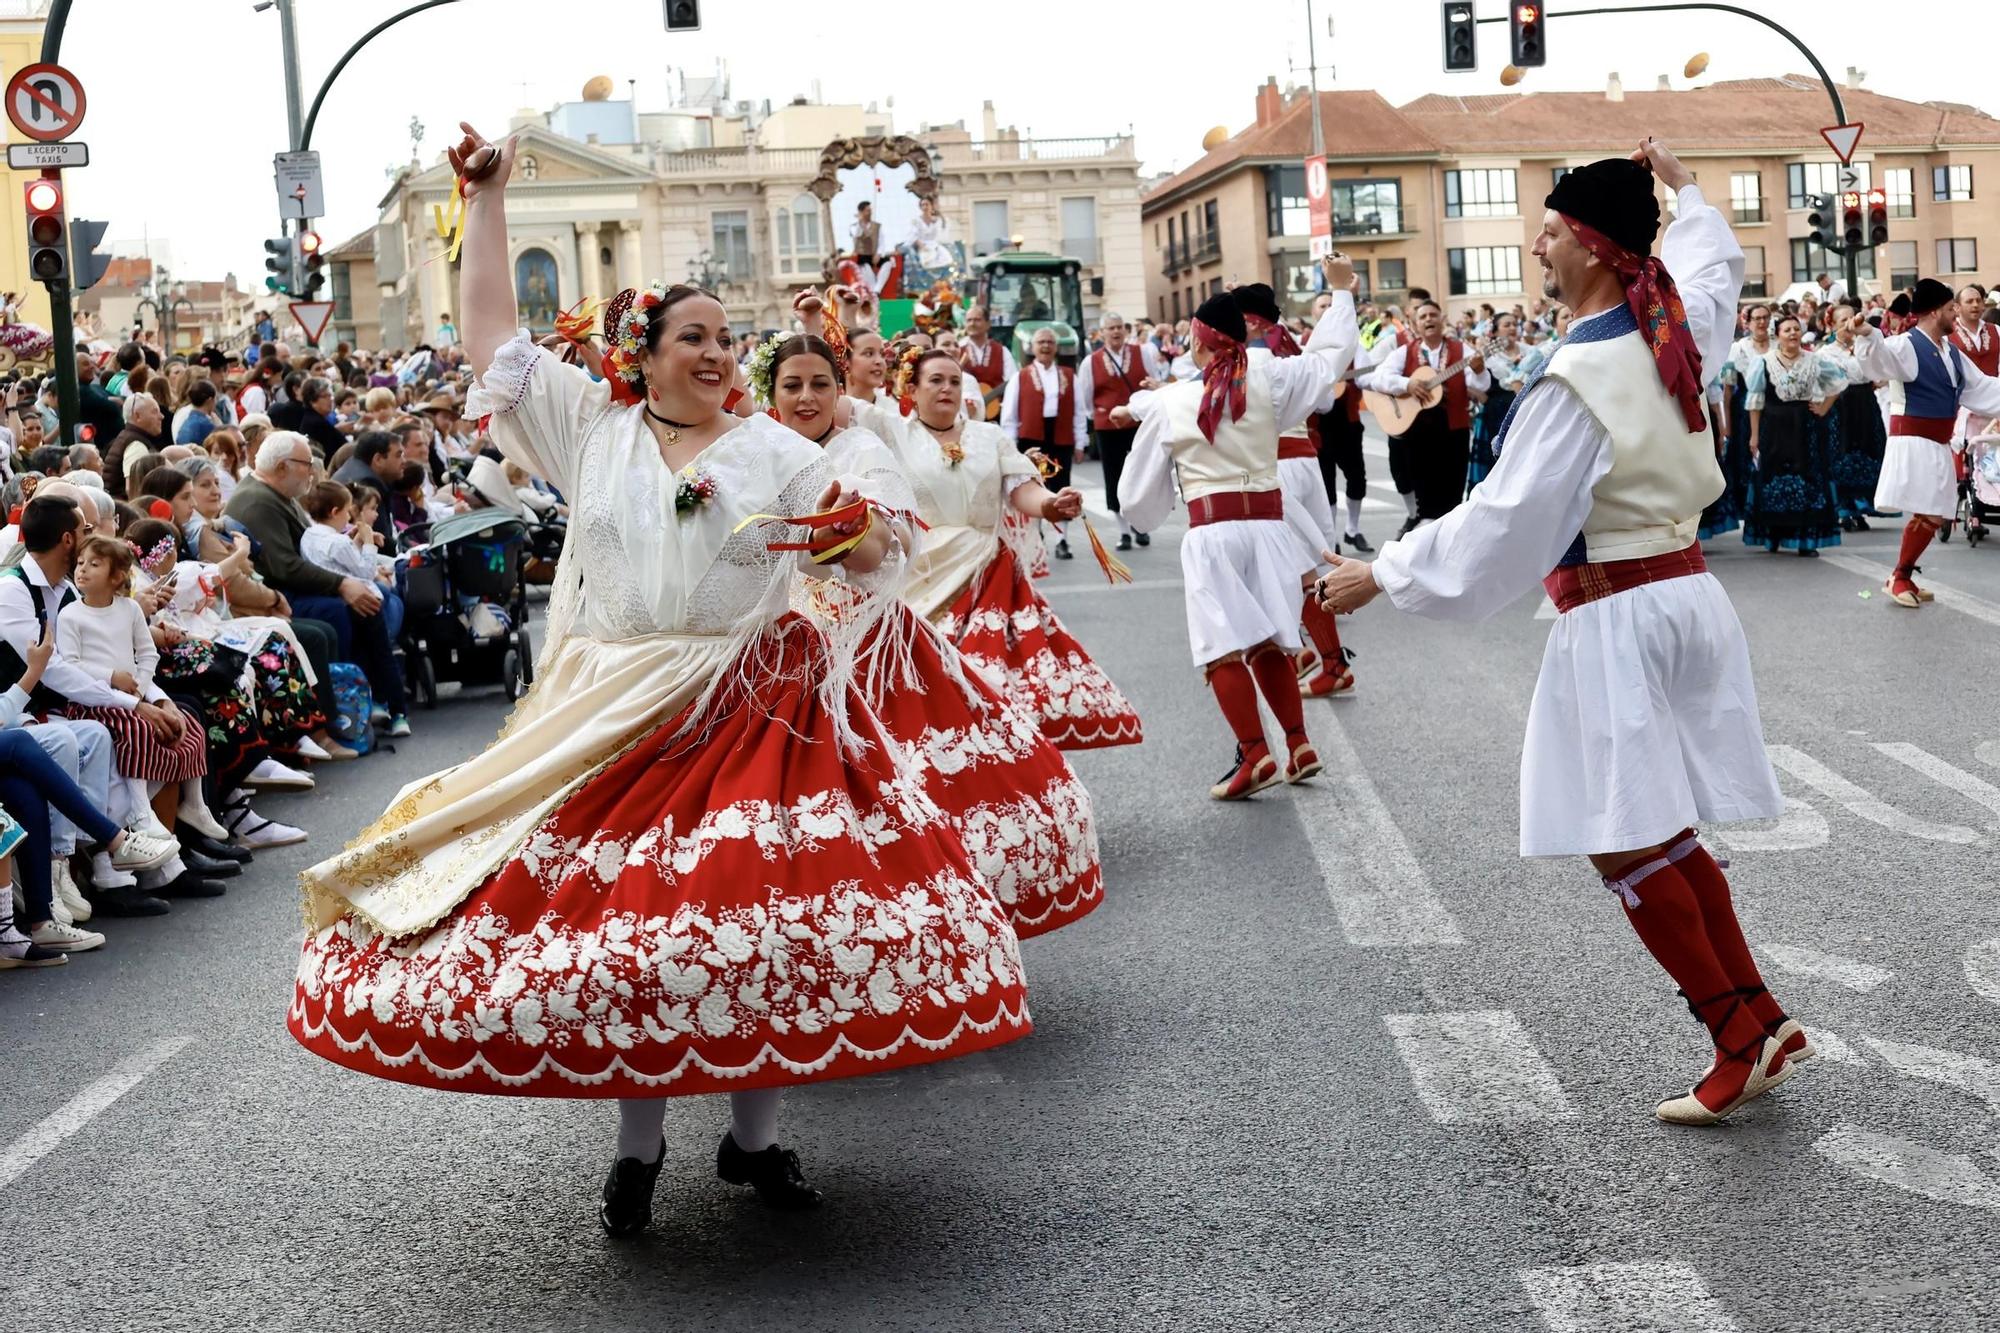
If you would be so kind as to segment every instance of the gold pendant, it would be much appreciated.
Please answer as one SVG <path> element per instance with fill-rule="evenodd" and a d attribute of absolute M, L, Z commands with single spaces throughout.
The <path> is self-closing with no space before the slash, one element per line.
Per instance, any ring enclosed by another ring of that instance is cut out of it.
<path fill-rule="evenodd" d="M 668 428 L 665 432 L 665 445 L 670 448 L 678 444 L 681 437 L 680 433 L 677 429 Z"/>

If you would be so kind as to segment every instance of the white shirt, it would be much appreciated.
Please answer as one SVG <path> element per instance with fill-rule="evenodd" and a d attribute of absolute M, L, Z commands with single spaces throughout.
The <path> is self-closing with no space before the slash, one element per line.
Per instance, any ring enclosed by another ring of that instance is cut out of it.
<path fill-rule="evenodd" d="M 1116 363 L 1121 362 L 1128 370 L 1136 346 L 1143 368 L 1143 377 L 1162 383 L 1169 379 L 1169 374 L 1156 348 L 1149 342 L 1135 343 L 1128 339 L 1121 350 L 1115 354 L 1108 346 L 1099 350 L 1107 359 Z M 1099 352 L 1093 352 L 1084 357 L 1077 369 L 1076 390 L 1078 401 L 1088 416 L 1094 396 L 1094 365 Z"/>
<path fill-rule="evenodd" d="M 1877 329 L 1865 325 L 1855 336 L 1855 359 L 1862 373 L 1871 381 L 1913 381 L 1918 373 L 1918 356 L 1912 340 L 1928 336 L 1915 329 L 1885 340 Z M 1959 390 L 1959 406 L 1965 411 L 1988 417 L 2000 416 L 2000 381 L 1987 376 L 1964 355 L 1954 356 L 1940 347 L 1946 372 Z M 1958 373 L 1961 366 L 1965 374 L 1964 382 L 1960 383 Z"/>
<path fill-rule="evenodd" d="M 105 681 L 67 658 L 59 647 L 42 676 L 43 685 L 80 705 L 133 709 L 140 699 L 111 688 Z M 17 575 L 0 575 L 0 638 L 25 660 L 28 648 L 42 636 L 29 588 Z M 24 558 L 19 569 L 42 593 L 46 613 L 55 628 L 60 645 L 61 627 L 69 609 L 77 609 L 81 603 L 73 600 L 60 612 L 57 604 L 65 593 L 74 599 L 76 591 L 67 579 L 52 589 L 39 563 L 31 556 Z"/>
<path fill-rule="evenodd" d="M 1035 376 L 1041 390 L 1044 421 L 1053 421 L 1059 407 L 1062 367 L 1058 365 L 1043 366 L 1038 362 L 1029 362 L 1028 371 Z M 1019 408 L 1020 378 L 1018 374 L 1007 380 L 999 425 L 1004 434 L 1019 439 L 1021 421 Z M 1072 417 L 1075 443 L 1082 444 L 1086 438 L 1089 416 L 1080 380 L 1075 383 Z"/>
<path fill-rule="evenodd" d="M 57 650 L 61 657 L 99 681 L 108 681 L 113 672 L 126 671 L 136 680 L 146 701 L 162 702 L 168 697 L 153 681 L 159 655 L 136 600 L 118 595 L 104 608 L 91 607 L 79 601 L 66 607 L 57 627 Z"/>
<path fill-rule="evenodd" d="M 1362 389 L 1398 395 L 1407 389 L 1410 380 L 1399 371 L 1404 362 L 1400 356 L 1386 355 L 1372 369 L 1354 377 Z M 1448 359 L 1448 336 L 1433 348 L 1418 340 L 1416 346 L 1420 364 L 1440 371 L 1451 363 Z M 1490 371 L 1474 371 L 1469 368 L 1462 372 L 1468 387 L 1484 391 L 1492 385 Z M 1471 344 L 1461 341 L 1462 352 L 1468 359 L 1475 349 Z M 1400 346 L 1393 352 L 1406 354 Z"/>
<path fill-rule="evenodd" d="M 1386 543 L 1372 565 L 1373 577 L 1398 609 L 1441 619 L 1473 621 L 1492 615 L 1538 583 L 1556 565 L 1582 529 L 1594 503 L 1592 490 L 1612 467 L 1611 437 L 1559 380 L 1544 380 L 1518 401 L 1498 465 L 1463 504 L 1404 538 Z M 1661 256 L 1676 283 L 1703 365 L 1719 365 L 1727 353 L 1745 261 L 1726 220 L 1705 202 L 1697 186 L 1689 185 L 1679 193 L 1677 217 L 1662 240 Z M 1568 339 L 1574 342 L 1611 311 L 1572 321 Z"/>
<path fill-rule="evenodd" d="M 267 412 L 268 397 L 265 390 L 260 385 L 253 385 L 243 390 L 240 405 L 244 415 L 248 415 Z"/>
<path fill-rule="evenodd" d="M 371 583 L 376 580 L 378 565 L 372 556 L 361 551 L 350 537 L 322 523 L 313 522 L 301 536 L 299 546 L 301 555 L 316 565 L 343 575 Z"/>

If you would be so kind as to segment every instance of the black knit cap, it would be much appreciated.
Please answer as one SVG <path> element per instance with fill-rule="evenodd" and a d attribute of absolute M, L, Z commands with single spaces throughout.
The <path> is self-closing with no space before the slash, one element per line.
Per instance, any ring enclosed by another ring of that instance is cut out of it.
<path fill-rule="evenodd" d="M 1247 317 L 1259 318 L 1274 324 L 1282 322 L 1283 317 L 1272 286 L 1264 283 L 1253 283 L 1235 287 L 1230 293 L 1240 311 Z"/>
<path fill-rule="evenodd" d="M 1910 306 L 1910 313 L 1917 316 L 1928 314 L 1953 302 L 1955 298 L 1952 288 L 1934 278 L 1920 278 L 1914 289 Z"/>
<path fill-rule="evenodd" d="M 1545 199 L 1545 207 L 1573 218 L 1599 232 L 1623 248 L 1641 256 L 1649 254 L 1659 229 L 1660 211 L 1655 178 L 1649 167 L 1626 158 L 1607 158 L 1568 171 Z"/>
<path fill-rule="evenodd" d="M 1242 312 L 1231 294 L 1226 292 L 1209 297 L 1195 312 L 1194 317 L 1218 332 L 1239 342 L 1247 338 L 1247 326 Z"/>

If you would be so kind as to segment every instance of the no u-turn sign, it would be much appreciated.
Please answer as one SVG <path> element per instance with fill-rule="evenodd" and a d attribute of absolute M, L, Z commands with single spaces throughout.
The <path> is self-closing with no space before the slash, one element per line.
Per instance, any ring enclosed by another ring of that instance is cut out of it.
<path fill-rule="evenodd" d="M 46 142 L 63 140 L 75 132 L 85 112 L 85 95 L 81 84 L 74 74 L 58 65 L 43 63 L 26 66 L 15 73 L 9 81 L 4 94 L 8 118 L 15 128 L 30 138 Z"/>

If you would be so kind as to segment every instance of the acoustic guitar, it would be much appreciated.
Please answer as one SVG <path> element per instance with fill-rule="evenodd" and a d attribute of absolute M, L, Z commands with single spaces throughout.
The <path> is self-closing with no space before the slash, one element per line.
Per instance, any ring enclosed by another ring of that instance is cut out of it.
<path fill-rule="evenodd" d="M 1472 359 L 1488 350 L 1481 346 L 1447 366 L 1437 370 L 1421 363 L 1407 379 L 1412 396 L 1397 397 L 1375 390 L 1363 390 L 1364 406 L 1375 418 L 1382 431 L 1390 437 L 1400 437 L 1412 427 L 1422 408 L 1414 394 L 1418 389 L 1431 388 L 1442 394 L 1443 388 L 1449 381 L 1468 370 Z"/>

